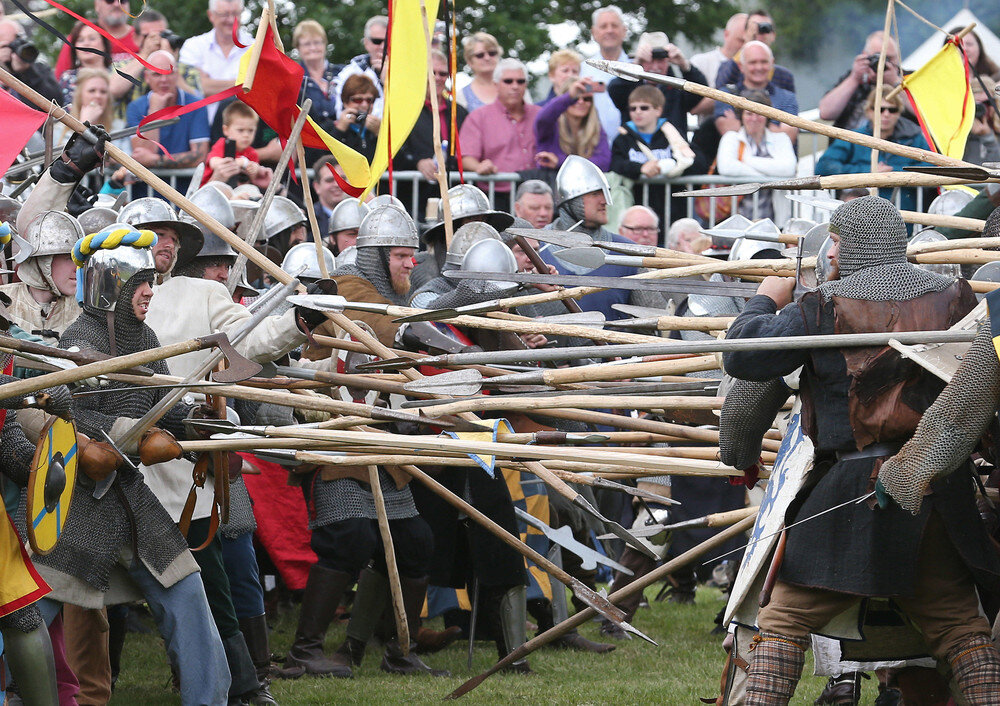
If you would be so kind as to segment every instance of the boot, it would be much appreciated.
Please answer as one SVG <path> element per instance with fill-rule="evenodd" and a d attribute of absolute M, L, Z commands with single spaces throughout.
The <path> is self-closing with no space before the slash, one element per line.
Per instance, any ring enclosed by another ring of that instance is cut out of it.
<path fill-rule="evenodd" d="M 613 586 L 615 591 L 623 588 L 652 570 L 656 562 L 630 547 L 626 547 L 620 556 L 618 562 L 633 572 L 632 576 L 616 571 L 613 578 Z M 642 593 L 638 592 L 615 603 L 625 614 L 624 619 L 627 623 L 632 621 L 642 599 Z M 602 636 L 620 640 L 631 639 L 630 635 L 617 624 L 607 619 L 603 619 L 600 632 Z"/>
<path fill-rule="evenodd" d="M 616 649 L 616 645 L 611 644 L 594 642 L 580 635 L 575 629 L 564 635 L 555 642 L 553 646 L 572 649 L 577 651 L 601 654 L 607 653 Z"/>
<path fill-rule="evenodd" d="M 872 677 L 862 672 L 850 672 L 836 676 L 830 677 L 824 689 L 814 703 L 814 706 L 832 705 L 845 706 L 856 706 L 860 702 L 862 678 L 867 679 Z"/>
<path fill-rule="evenodd" d="M 745 706 L 786 706 L 793 695 L 804 665 L 805 651 L 808 641 L 799 641 L 773 633 L 761 633 L 753 638 L 753 643 L 750 648 L 753 654 L 747 673 Z"/>
<path fill-rule="evenodd" d="M 527 616 L 526 593 L 526 586 L 518 585 L 507 590 L 500 598 L 498 610 L 499 626 L 496 643 L 499 657 L 502 659 L 526 642 L 526 620 Z M 533 674 L 526 657 L 507 666 L 504 671 L 515 673 Z"/>
<path fill-rule="evenodd" d="M 232 679 L 229 694 L 230 704 L 242 704 L 247 700 L 256 697 L 260 687 L 254 664 L 250 656 L 249 650 L 242 633 L 238 632 L 222 641 Z M 252 703 L 266 704 L 270 706 L 276 706 L 276 702 L 272 699 L 264 702 L 252 701 Z"/>
<path fill-rule="evenodd" d="M 271 655 L 269 646 L 268 631 L 265 613 L 252 618 L 244 618 L 239 620 L 240 628 L 246 642 L 255 671 L 259 686 L 255 694 L 249 698 L 249 703 L 254 706 L 269 706 L 277 703 L 270 691 L 270 677 Z"/>
<path fill-rule="evenodd" d="M 282 676 L 289 678 L 303 674 L 328 675 L 344 678 L 353 676 L 349 665 L 336 658 L 328 658 L 323 651 L 324 638 L 344 592 L 355 582 L 348 573 L 332 570 L 315 563 L 311 568 L 303 596 L 299 622 L 294 641 L 287 655 Z"/>
<path fill-rule="evenodd" d="M 976 635 L 969 638 L 948 656 L 954 674 L 954 678 L 967 702 L 971 706 L 977 706 L 1000 703 L 1000 654 L 986 635 Z"/>
<path fill-rule="evenodd" d="M 2 631 L 4 643 L 4 655 L 13 677 L 25 702 L 42 706 L 58 706 L 59 702 L 56 678 L 56 670 L 52 646 L 47 627 L 43 623 L 27 633 L 15 627 L 5 627 Z"/>
<path fill-rule="evenodd" d="M 415 655 L 416 642 L 411 641 L 408 655 L 404 656 L 397 636 L 386 643 L 381 668 L 385 672 L 395 674 L 427 674 L 446 677 L 451 675 L 447 670 L 433 670 Z M 429 581 L 427 576 L 420 578 L 400 577 L 403 606 L 409 630 L 415 634 L 420 625 L 420 616 L 425 601 L 427 586 Z"/>
<path fill-rule="evenodd" d="M 371 640 L 391 598 L 388 578 L 370 568 L 365 568 L 360 574 L 351 613 L 351 617 L 347 627 L 345 640 L 337 650 L 335 658 L 349 666 L 360 666 L 368 644 Z"/>
<path fill-rule="evenodd" d="M 457 626 L 452 626 L 440 631 L 435 631 L 421 626 L 415 635 L 416 647 L 417 654 L 425 654 L 434 653 L 442 650 L 461 637 L 462 629 Z"/>

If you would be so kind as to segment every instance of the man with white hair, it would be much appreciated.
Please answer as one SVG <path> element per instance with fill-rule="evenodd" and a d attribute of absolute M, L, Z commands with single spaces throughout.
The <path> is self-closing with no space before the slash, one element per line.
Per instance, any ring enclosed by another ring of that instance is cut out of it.
<path fill-rule="evenodd" d="M 629 58 L 623 46 L 627 33 L 624 14 L 617 5 L 608 5 L 594 10 L 592 15 L 591 38 L 599 45 L 600 51 L 593 57 L 613 61 L 629 62 Z M 595 107 L 610 146 L 622 121 L 622 116 L 606 91 L 593 93 Z M 605 85 L 612 80 L 613 76 L 584 62 L 581 67 L 580 78 L 590 78 Z"/>
<path fill-rule="evenodd" d="M 365 53 L 352 58 L 350 62 L 342 68 L 332 82 L 331 89 L 336 105 L 336 114 L 339 115 L 343 110 L 341 95 L 343 86 L 348 77 L 359 73 L 368 76 L 375 85 L 378 95 L 369 112 L 370 116 L 381 117 L 383 108 L 383 88 L 381 76 L 388 32 L 388 16 L 378 15 L 368 19 L 365 24 L 362 42 Z"/>
<path fill-rule="evenodd" d="M 534 229 L 543 228 L 552 222 L 554 214 L 554 205 L 552 188 L 546 183 L 537 179 L 530 179 L 519 185 L 516 192 L 514 206 L 514 215 L 529 222 Z"/>
<path fill-rule="evenodd" d="M 691 64 L 677 46 L 669 42 L 667 35 L 662 32 L 646 32 L 640 38 L 635 54 L 635 61 L 644 71 L 663 75 L 672 74 L 672 67 L 676 66 L 684 80 L 705 84 L 705 77 L 702 72 Z M 654 84 L 664 94 L 665 102 L 662 111 L 662 117 L 672 124 L 682 136 L 687 134 L 687 114 L 695 109 L 701 99 L 696 95 L 662 84 Z M 637 82 L 618 77 L 608 84 L 607 92 L 622 116 L 627 119 L 629 115 L 629 96 L 636 87 L 648 83 L 641 80 Z M 617 126 L 612 134 L 618 136 Z"/>
<path fill-rule="evenodd" d="M 725 90 L 738 94 L 745 89 L 754 89 L 766 91 L 770 95 L 772 107 L 794 114 L 798 114 L 798 102 L 794 93 L 777 85 L 773 79 L 775 67 L 773 53 L 766 43 L 757 40 L 753 40 L 746 43 L 740 53 L 740 66 L 742 74 L 735 86 L 726 86 Z M 720 135 L 730 131 L 740 130 L 741 125 L 731 106 L 717 101 L 714 114 L 715 124 Z M 768 129 L 777 129 L 786 133 L 794 143 L 798 133 L 798 129 L 782 123 L 772 122 Z"/>
<path fill-rule="evenodd" d="M 524 99 L 527 86 L 527 71 L 523 63 L 515 59 L 508 58 L 499 61 L 494 72 L 494 81 L 497 87 L 497 101 L 470 113 L 461 127 L 460 140 L 464 169 L 484 175 L 525 170 L 535 167 L 536 142 L 533 128 L 536 116 L 542 110 L 539 106 L 526 103 Z M 495 209 L 508 211 L 510 204 L 510 184 L 498 183 L 495 187 Z"/>
<path fill-rule="evenodd" d="M 693 218 L 681 218 L 674 222 L 667 233 L 666 246 L 669 249 L 687 253 L 697 254 L 711 246 L 711 239 L 701 233 L 701 224 Z"/>
<path fill-rule="evenodd" d="M 657 246 L 659 245 L 659 218 L 653 210 L 645 206 L 636 205 L 624 210 L 619 228 L 619 233 L 639 244 Z"/>
<path fill-rule="evenodd" d="M 240 31 L 239 44 L 234 42 L 233 25 L 239 21 L 244 8 L 243 0 L 209 0 L 207 15 L 214 28 L 208 32 L 189 38 L 180 49 L 179 61 L 198 70 L 200 74 L 202 89 L 206 95 L 217 93 L 233 86 L 237 77 L 241 58 L 252 43 L 253 37 L 244 31 Z M 209 123 L 214 119 L 218 104 L 208 105 Z M 106 2 L 109 0 L 95 0 L 95 2 Z"/>

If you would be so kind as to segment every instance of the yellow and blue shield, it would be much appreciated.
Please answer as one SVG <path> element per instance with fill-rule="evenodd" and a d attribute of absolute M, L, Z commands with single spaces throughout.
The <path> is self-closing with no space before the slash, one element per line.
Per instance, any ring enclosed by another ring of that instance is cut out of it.
<path fill-rule="evenodd" d="M 43 429 L 35 454 L 27 490 L 27 531 L 29 543 L 34 552 L 41 555 L 49 554 L 56 545 L 69 512 L 77 474 L 78 461 L 76 428 L 72 422 L 53 416 Z"/>

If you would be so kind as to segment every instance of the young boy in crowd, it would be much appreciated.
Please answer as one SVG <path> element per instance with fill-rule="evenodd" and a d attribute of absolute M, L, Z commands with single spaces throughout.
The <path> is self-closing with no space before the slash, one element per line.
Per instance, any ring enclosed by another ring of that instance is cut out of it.
<path fill-rule="evenodd" d="M 259 118 L 248 105 L 237 100 L 229 104 L 223 111 L 223 136 L 212 147 L 206 157 L 206 168 L 202 180 L 202 185 L 213 179 L 225 181 L 234 186 L 244 183 L 253 183 L 264 188 L 270 178 L 271 170 L 260 165 L 258 154 L 252 146 Z"/>

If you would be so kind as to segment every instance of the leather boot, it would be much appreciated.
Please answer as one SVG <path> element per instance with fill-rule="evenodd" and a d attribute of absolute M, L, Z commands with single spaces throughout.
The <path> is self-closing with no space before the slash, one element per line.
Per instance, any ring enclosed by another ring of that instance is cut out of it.
<path fill-rule="evenodd" d="M 954 674 L 954 678 L 969 706 L 982 706 L 1000 703 L 1000 654 L 986 635 L 976 635 L 968 639 L 953 651 L 948 657 Z"/>
<path fill-rule="evenodd" d="M 408 655 L 404 656 L 397 636 L 386 643 L 381 668 L 384 672 L 403 675 L 414 674 L 427 674 L 446 677 L 451 675 L 447 670 L 434 670 L 417 657 L 415 651 L 416 643 L 411 640 Z M 411 578 L 401 577 L 400 581 L 403 604 L 409 630 L 414 634 L 419 630 L 421 613 L 425 600 L 429 580 L 427 576 L 420 578 Z"/>
<path fill-rule="evenodd" d="M 850 672 L 836 676 L 830 677 L 824 689 L 814 703 L 814 706 L 832 705 L 843 706 L 855 706 L 860 703 L 862 678 L 867 679 L 872 678 L 863 672 Z"/>
<path fill-rule="evenodd" d="M 615 650 L 617 646 L 612 644 L 594 642 L 580 635 L 578 631 L 574 629 L 570 632 L 565 634 L 554 643 L 554 646 L 572 649 L 577 651 L 601 654 L 607 653 Z"/>
<path fill-rule="evenodd" d="M 615 591 L 620 590 L 652 570 L 656 566 L 654 561 L 630 547 L 625 547 L 617 562 L 634 572 L 632 576 L 616 571 L 613 578 L 613 587 Z M 642 599 L 642 593 L 640 592 L 616 602 L 616 606 L 625 612 L 624 620 L 631 623 Z M 604 618 L 601 628 L 601 635 L 617 639 L 631 639 L 630 635 L 617 624 Z"/>
<path fill-rule="evenodd" d="M 434 653 L 442 650 L 457 640 L 462 635 L 462 629 L 457 626 L 452 626 L 440 631 L 435 631 L 421 626 L 415 635 L 416 649 L 417 654 L 425 654 Z"/>
<path fill-rule="evenodd" d="M 42 624 L 28 632 L 23 632 L 15 627 L 3 628 L 4 655 L 13 677 L 17 684 L 24 703 L 42 706 L 59 706 L 59 698 L 56 679 L 56 671 L 52 645 L 46 625 Z"/>
<path fill-rule="evenodd" d="M 282 676 L 291 677 L 305 673 L 317 675 L 330 675 L 342 678 L 353 677 L 349 664 L 344 664 L 342 660 L 328 658 L 323 651 L 324 638 L 344 592 L 355 582 L 348 573 L 332 570 L 315 563 L 311 568 L 303 597 L 299 622 L 294 641 L 285 660 Z M 297 674 L 293 674 L 298 670 L 303 670 Z"/>
<path fill-rule="evenodd" d="M 499 657 L 502 659 L 526 642 L 526 621 L 527 617 L 526 586 L 520 585 L 508 589 L 500 598 L 498 609 L 499 627 L 496 643 Z M 533 674 L 526 658 L 515 662 L 502 670 L 512 673 Z"/>
<path fill-rule="evenodd" d="M 349 665 L 360 666 L 368 644 L 371 640 L 377 627 L 391 600 L 388 578 L 370 568 L 364 568 L 360 574 L 351 613 L 351 617 L 346 630 L 346 639 L 337 650 L 335 658 Z"/>
<path fill-rule="evenodd" d="M 246 642 L 255 671 L 259 686 L 257 692 L 249 698 L 249 703 L 253 706 L 269 706 L 277 703 L 270 691 L 270 677 L 271 655 L 269 646 L 268 631 L 265 613 L 252 618 L 244 618 L 239 620 L 240 628 Z"/>
<path fill-rule="evenodd" d="M 808 641 L 800 641 L 774 633 L 761 633 L 754 637 L 751 646 L 752 656 L 747 673 L 745 706 L 786 706 L 793 695 L 804 665 L 805 651 Z"/>
<path fill-rule="evenodd" d="M 256 676 L 256 672 L 246 643 L 242 633 L 238 631 L 236 634 L 224 639 L 223 645 L 232 680 L 229 692 L 229 699 L 231 704 L 239 704 L 256 693 L 260 686 Z M 272 704 L 276 703 L 272 700 Z"/>

